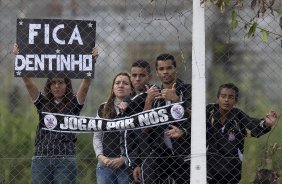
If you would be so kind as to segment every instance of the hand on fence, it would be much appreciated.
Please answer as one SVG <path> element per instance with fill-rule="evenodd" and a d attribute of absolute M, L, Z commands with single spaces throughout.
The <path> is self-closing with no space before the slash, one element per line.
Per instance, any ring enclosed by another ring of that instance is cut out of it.
<path fill-rule="evenodd" d="M 270 111 L 265 117 L 265 124 L 267 127 L 271 127 L 277 122 L 278 118 L 278 114 L 274 111 Z"/>
<path fill-rule="evenodd" d="M 146 84 L 147 95 L 146 99 L 146 103 L 148 103 L 152 104 L 155 99 L 155 98 L 159 98 L 161 97 L 161 93 L 160 93 L 158 88 L 154 85 L 149 88 Z"/>
<path fill-rule="evenodd" d="M 179 128 L 173 125 L 169 125 L 170 129 L 169 129 L 165 131 L 165 135 L 170 138 L 178 138 L 182 136 L 183 136 L 184 133 L 183 130 L 182 130 Z"/>
<path fill-rule="evenodd" d="M 17 44 L 15 43 L 13 47 L 13 52 L 15 55 L 19 54 L 19 49 Z"/>
<path fill-rule="evenodd" d="M 96 62 L 99 55 L 99 51 L 98 48 L 94 47 L 92 50 L 92 56 L 95 58 Z"/>

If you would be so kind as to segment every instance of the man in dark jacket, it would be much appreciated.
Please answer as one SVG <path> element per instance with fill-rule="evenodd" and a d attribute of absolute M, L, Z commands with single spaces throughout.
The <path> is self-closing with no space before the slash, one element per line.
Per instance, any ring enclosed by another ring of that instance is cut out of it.
<path fill-rule="evenodd" d="M 247 136 L 247 128 L 253 137 L 258 137 L 270 131 L 272 126 L 274 125 L 277 120 L 277 113 L 271 110 L 263 119 L 252 118 L 242 111 L 234 107 L 238 100 L 239 94 L 239 89 L 232 83 L 227 84 L 224 84 L 219 87 L 217 95 L 217 104 L 207 104 L 207 138 L 208 154 L 207 159 L 208 167 L 208 176 L 209 184 L 238 184 L 241 178 L 241 170 L 243 155 L 244 140 Z"/>
<path fill-rule="evenodd" d="M 132 63 L 130 72 L 131 80 L 134 90 L 130 97 L 136 100 L 131 103 L 130 102 L 125 114 L 128 116 L 144 111 L 143 110 L 145 102 L 146 90 L 146 86 L 150 86 L 149 82 L 151 81 L 152 77 L 151 69 L 150 64 L 146 61 L 141 59 L 136 61 Z M 128 161 L 129 166 L 132 170 L 137 166 L 141 165 L 142 160 L 141 158 L 145 157 L 148 153 L 148 138 L 149 138 L 148 134 L 144 133 L 139 129 L 124 131 L 124 136 L 126 139 L 125 144 L 126 154 Z M 131 171 L 130 176 L 130 183 L 141 183 L 137 180 L 133 182 L 133 174 Z"/>
<path fill-rule="evenodd" d="M 135 176 L 139 176 L 142 182 L 146 184 L 162 183 L 173 180 L 177 184 L 182 184 L 189 183 L 190 177 L 190 131 L 191 127 L 190 122 L 190 115 L 189 115 L 191 103 L 191 84 L 186 84 L 176 77 L 176 62 L 173 55 L 167 54 L 162 54 L 157 57 L 155 66 L 157 74 L 162 83 L 161 89 L 153 86 L 147 90 L 147 92 L 145 96 L 139 98 L 145 98 L 144 110 L 170 105 L 171 103 L 184 102 L 185 116 L 187 120 L 159 126 L 141 129 L 142 131 L 148 133 L 150 137 L 150 153 L 147 157 L 143 159 L 142 166 L 134 169 Z M 138 101 L 138 98 L 134 100 Z"/>

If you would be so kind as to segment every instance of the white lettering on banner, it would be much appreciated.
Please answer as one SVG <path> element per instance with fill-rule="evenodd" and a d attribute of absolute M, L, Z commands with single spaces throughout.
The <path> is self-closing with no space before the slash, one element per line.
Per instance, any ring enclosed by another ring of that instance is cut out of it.
<path fill-rule="evenodd" d="M 79 67 L 79 71 L 83 70 L 82 69 L 82 66 L 79 64 L 82 63 L 82 55 L 78 55 L 79 59 L 77 60 L 75 60 L 75 55 L 71 55 L 71 71 L 74 71 L 75 68 L 74 68 L 77 64 Z"/>
<path fill-rule="evenodd" d="M 50 40 L 49 42 L 50 39 L 49 38 L 49 33 L 50 35 L 49 30 L 49 24 L 45 24 L 45 28 L 44 37 L 44 44 L 49 44 Z"/>
<path fill-rule="evenodd" d="M 167 114 L 167 110 L 165 109 L 160 109 L 159 111 L 158 109 L 158 113 L 160 120 L 160 122 L 165 122 L 169 120 L 169 118 Z"/>
<path fill-rule="evenodd" d="M 93 62 L 92 61 L 92 55 L 78 55 L 78 59 L 76 60 L 74 54 L 66 55 L 43 54 L 39 56 L 40 55 L 34 54 L 27 54 L 26 56 L 20 55 L 16 55 L 15 62 L 15 70 L 20 71 L 25 69 L 27 71 L 41 71 L 45 70 L 44 66 L 48 66 L 47 70 L 52 71 L 53 71 L 53 62 L 56 67 L 55 71 L 64 71 L 66 68 L 66 71 L 75 71 L 75 68 L 78 67 L 80 72 L 81 71 L 92 71 Z"/>
<path fill-rule="evenodd" d="M 88 129 L 86 130 L 102 130 L 102 120 L 96 120 L 98 121 L 97 124 L 95 120 L 90 120 L 88 123 Z"/>
<path fill-rule="evenodd" d="M 173 104 L 159 108 L 157 108 L 147 111 L 138 113 L 133 115 L 129 117 L 120 118 L 116 119 L 106 119 L 85 117 L 72 115 L 56 114 L 43 112 L 43 114 L 48 114 L 44 118 L 46 126 L 46 130 L 61 132 L 76 132 L 78 133 L 83 132 L 88 133 L 86 132 L 109 131 L 115 131 L 135 129 L 155 126 L 176 122 L 184 121 L 188 118 L 182 116 L 185 114 L 179 109 L 184 107 L 180 104 L 184 103 L 182 102 Z M 52 123 L 56 120 L 61 123 L 56 127 L 57 123 Z M 175 113 L 178 115 L 174 118 L 175 115 L 171 115 Z"/>
<path fill-rule="evenodd" d="M 57 62 L 57 67 L 58 71 L 62 71 L 64 70 L 64 66 L 68 72 L 70 69 L 70 61 L 69 63 L 70 59 L 70 55 L 65 56 L 63 55 L 59 55 L 56 57 L 60 57 L 59 60 L 60 58 L 61 62 Z"/>
<path fill-rule="evenodd" d="M 30 58 L 33 56 L 29 55 L 27 56 L 26 57 L 26 69 L 27 71 L 31 71 L 34 69 L 32 69 L 34 66 L 30 59 Z"/>
<path fill-rule="evenodd" d="M 52 35 L 55 42 L 62 45 L 65 45 L 65 40 L 60 40 L 57 35 L 57 33 L 59 29 L 63 29 L 64 27 L 64 25 L 62 24 L 58 25 L 54 28 Z"/>
<path fill-rule="evenodd" d="M 25 57 L 22 55 L 16 55 L 15 62 L 15 70 L 23 70 L 25 67 Z"/>
<path fill-rule="evenodd" d="M 167 114 L 167 110 L 165 109 L 161 109 L 157 111 L 154 111 L 143 114 L 138 115 L 138 120 L 141 127 L 146 126 L 157 124 L 161 122 L 161 123 L 165 122 L 169 120 L 169 118 Z"/>
<path fill-rule="evenodd" d="M 80 130 L 97 131 L 101 131 L 102 129 L 102 120 L 98 120 L 90 119 L 89 121 L 85 118 L 68 117 L 64 117 L 64 123 L 61 123 L 60 125 L 60 129 L 65 130 L 74 130 L 72 131 Z"/>
<path fill-rule="evenodd" d="M 83 55 L 82 67 L 82 71 L 92 71 L 92 55 Z"/>
<path fill-rule="evenodd" d="M 40 67 L 40 70 L 44 69 L 44 62 L 40 59 L 38 55 L 37 55 L 33 58 L 35 58 L 34 61 L 34 68 L 37 72 L 39 69 Z"/>
<path fill-rule="evenodd" d="M 41 24 L 29 24 L 29 40 L 28 38 L 29 44 L 34 44 L 34 37 L 37 36 L 38 36 L 38 32 L 34 30 L 39 29 L 41 29 Z"/>
<path fill-rule="evenodd" d="M 133 122 L 134 122 L 134 118 L 128 118 L 130 119 L 126 119 L 115 121 L 108 121 L 107 124 L 106 129 L 109 130 L 113 130 L 111 129 L 115 130 L 126 129 L 135 128 L 135 126 Z"/>
<path fill-rule="evenodd" d="M 38 37 L 38 30 L 42 29 L 41 28 L 41 24 L 29 24 L 29 36 L 28 43 L 31 44 L 36 44 L 34 43 L 34 39 L 37 35 Z M 75 25 L 75 26 L 67 44 L 69 45 L 73 44 L 74 41 L 77 41 L 79 45 L 83 45 L 83 42 L 77 25 Z M 64 24 L 59 24 L 53 29 L 52 33 L 52 37 L 53 39 L 57 44 L 64 45 L 66 44 L 66 41 L 63 39 L 59 39 L 58 36 L 58 31 L 65 28 Z M 50 28 L 49 24 L 44 24 L 44 44 L 49 44 L 50 42 Z"/>
<path fill-rule="evenodd" d="M 49 66 L 48 64 L 49 68 L 49 71 L 53 70 L 52 69 L 52 60 L 56 58 L 56 55 L 47 55 L 46 57 L 48 60 Z M 43 60 L 44 56 L 41 55 L 41 59 Z"/>
<path fill-rule="evenodd" d="M 74 29 L 70 39 L 68 43 L 69 45 L 74 43 L 72 42 L 75 40 L 77 40 L 80 45 L 83 45 L 83 43 L 78 29 L 77 24 Z"/>

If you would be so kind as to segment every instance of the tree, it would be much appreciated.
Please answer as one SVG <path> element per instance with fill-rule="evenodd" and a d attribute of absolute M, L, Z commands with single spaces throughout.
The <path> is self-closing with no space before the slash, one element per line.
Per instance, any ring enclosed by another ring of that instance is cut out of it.
<path fill-rule="evenodd" d="M 219 8 L 222 13 L 224 12 L 226 8 L 231 7 L 232 11 L 231 12 L 231 16 L 230 27 L 234 29 L 238 27 L 238 22 L 240 21 L 244 23 L 244 28 L 249 31 L 248 32 L 247 34 L 248 38 L 252 38 L 254 36 L 255 32 L 260 32 L 260 36 L 262 41 L 266 43 L 268 40 L 270 35 L 274 37 L 275 40 L 280 40 L 280 45 L 282 48 L 282 34 L 280 34 L 274 31 L 270 31 L 270 29 L 266 27 L 263 27 L 259 26 L 258 21 L 261 17 L 262 18 L 268 13 L 273 16 L 274 20 L 276 18 L 276 14 L 281 17 L 277 21 L 277 25 L 278 23 L 280 27 L 282 30 L 282 7 L 279 7 L 279 3 L 274 0 L 252 0 L 249 5 L 249 6 L 253 11 L 254 9 L 255 14 L 248 20 L 244 17 L 240 15 L 240 11 L 244 8 L 244 5 L 243 0 L 232 0 L 234 1 L 226 0 L 202 0 L 200 5 L 207 5 L 211 3 L 215 5 Z"/>

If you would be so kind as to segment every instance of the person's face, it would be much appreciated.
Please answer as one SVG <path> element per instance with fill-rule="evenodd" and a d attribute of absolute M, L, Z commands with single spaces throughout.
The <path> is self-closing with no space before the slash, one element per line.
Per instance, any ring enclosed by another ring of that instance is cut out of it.
<path fill-rule="evenodd" d="M 168 84 L 166 85 L 173 84 L 176 80 L 176 69 L 173 64 L 171 60 L 159 60 L 158 63 L 156 70 L 156 72 L 159 78 L 163 84 Z"/>
<path fill-rule="evenodd" d="M 134 88 L 135 92 L 139 93 L 146 89 L 145 86 L 146 85 L 148 84 L 152 77 L 145 68 L 139 67 L 132 67 L 131 70 L 131 81 Z"/>
<path fill-rule="evenodd" d="M 231 110 L 234 106 L 236 104 L 235 95 L 235 91 L 232 89 L 226 88 L 222 88 L 220 92 L 219 96 L 217 100 L 217 104 L 218 103 L 221 110 L 225 112 Z"/>
<path fill-rule="evenodd" d="M 54 78 L 52 79 L 51 80 L 51 92 L 54 96 L 56 99 L 60 99 L 64 96 L 66 92 L 66 88 L 67 86 L 63 78 Z"/>
<path fill-rule="evenodd" d="M 132 91 L 130 83 L 130 79 L 126 76 L 120 75 L 115 79 L 113 87 L 113 91 L 117 99 L 122 99 L 129 96 Z"/>

